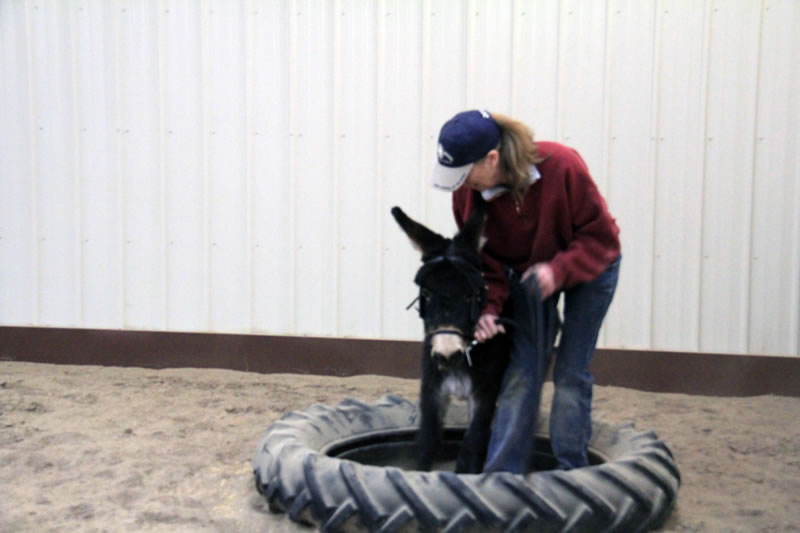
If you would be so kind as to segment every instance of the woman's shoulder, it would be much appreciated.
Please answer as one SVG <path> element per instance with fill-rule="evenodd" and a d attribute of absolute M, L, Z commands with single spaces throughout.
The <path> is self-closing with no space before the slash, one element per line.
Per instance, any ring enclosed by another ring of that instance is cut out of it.
<path fill-rule="evenodd" d="M 471 203 L 472 190 L 468 186 L 463 186 L 453 192 L 452 195 L 453 204 L 459 206 L 466 206 Z"/>
<path fill-rule="evenodd" d="M 575 149 L 561 143 L 550 141 L 536 141 L 537 152 L 541 160 L 536 166 L 542 172 L 548 170 L 562 169 L 563 170 L 572 169 L 576 171 L 589 173 L 584 161 L 580 155 Z"/>
<path fill-rule="evenodd" d="M 463 186 L 452 193 L 452 206 L 455 217 L 459 227 L 467 219 L 472 208 L 474 192 L 468 186 Z"/>

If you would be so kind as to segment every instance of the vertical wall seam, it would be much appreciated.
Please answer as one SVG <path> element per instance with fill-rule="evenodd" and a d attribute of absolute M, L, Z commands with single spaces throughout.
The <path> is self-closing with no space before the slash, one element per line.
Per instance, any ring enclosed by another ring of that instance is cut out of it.
<path fill-rule="evenodd" d="M 565 120 L 564 116 L 566 107 L 563 103 L 563 88 L 565 84 L 564 80 L 566 69 L 563 67 L 566 62 L 564 41 L 566 33 L 564 29 L 567 19 L 564 15 L 564 11 L 569 9 L 566 1 L 559 3 L 557 29 L 557 49 L 556 72 L 556 89 L 555 98 L 556 106 L 554 120 L 555 118 L 555 129 L 554 133 L 556 141 L 564 141 L 565 137 L 564 126 Z"/>
<path fill-rule="evenodd" d="M 28 129 L 31 182 L 30 200 L 31 204 L 31 231 L 30 236 L 32 240 L 31 256 L 32 285 L 31 290 L 32 316 L 36 324 L 41 324 L 41 263 L 39 247 L 39 239 L 41 225 L 39 220 L 40 208 L 38 199 L 39 195 L 39 183 L 40 179 L 37 161 L 38 157 L 38 141 L 37 132 L 38 115 L 36 106 L 35 89 L 36 82 L 35 67 L 34 41 L 32 32 L 31 11 L 30 0 L 25 5 L 25 29 L 27 48 L 26 52 L 28 63 L 28 100 L 30 116 L 30 124 Z"/>
<path fill-rule="evenodd" d="M 613 8 L 610 0 L 604 0 L 605 7 L 604 12 L 605 21 L 604 25 L 603 48 L 603 70 L 602 97 L 603 107 L 602 130 L 603 133 L 601 142 L 603 158 L 602 165 L 606 175 L 605 183 L 606 187 L 604 193 L 607 197 L 611 197 L 612 188 L 611 165 L 611 159 L 609 156 L 610 145 L 609 140 L 613 130 L 611 114 L 614 103 L 612 97 L 611 86 L 613 82 L 611 72 L 611 61 L 610 56 L 614 51 L 613 47 L 610 42 L 611 25 L 613 19 L 610 15 L 610 12 Z"/>
<path fill-rule="evenodd" d="M 288 15 L 289 19 L 289 56 L 288 67 L 289 89 L 289 132 L 290 138 L 289 145 L 289 205 L 291 262 L 290 275 L 291 296 L 290 331 L 297 333 L 296 329 L 298 308 L 297 301 L 297 280 L 296 265 L 298 220 L 296 203 L 297 199 L 297 182 L 296 161 L 297 143 L 296 138 L 297 134 L 296 130 L 297 82 L 297 68 L 298 42 L 297 0 L 291 0 Z"/>
<path fill-rule="evenodd" d="M 746 298 L 747 317 L 745 327 L 745 352 L 749 354 L 752 348 L 752 328 L 753 312 L 751 304 L 753 300 L 753 258 L 756 210 L 756 180 L 759 146 L 759 123 L 762 55 L 764 46 L 763 39 L 765 0 L 761 0 L 759 12 L 758 45 L 756 60 L 754 107 L 754 116 L 752 144 L 751 184 L 749 223 L 749 231 L 747 261 L 748 280 Z"/>
<path fill-rule="evenodd" d="M 795 272 L 793 309 L 795 314 L 795 327 L 792 334 L 792 340 L 794 354 L 800 356 L 800 215 L 795 211 L 793 217 L 793 243 L 793 263 Z M 793 168 L 795 173 L 794 192 L 794 206 L 800 205 L 800 151 L 794 151 L 795 156 Z M 800 68 L 795 61 L 793 79 L 795 83 L 790 80 L 790 87 L 796 87 L 800 81 Z M 796 91 L 792 100 L 796 117 L 800 118 L 800 97 Z M 794 57 L 800 57 L 800 36 L 794 32 Z M 795 6 L 794 13 L 795 21 L 794 28 L 800 21 L 800 6 Z M 795 146 L 800 148 L 800 133 L 795 129 L 794 136 Z"/>
<path fill-rule="evenodd" d="M 430 93 L 431 59 L 431 7 L 430 0 L 423 0 L 420 21 L 422 34 L 420 54 L 420 100 L 418 150 L 418 179 L 420 190 L 420 199 L 422 220 L 429 221 L 428 204 L 427 200 L 429 196 L 427 185 L 426 158 L 426 148 L 429 144 L 428 133 L 430 129 Z"/>
<path fill-rule="evenodd" d="M 658 252 L 657 232 L 658 216 L 658 203 L 657 199 L 659 176 L 660 148 L 661 150 L 660 134 L 661 130 L 660 126 L 661 112 L 660 100 L 662 75 L 662 67 L 661 54 L 663 42 L 663 0 L 656 0 L 653 16 L 653 34 L 651 68 L 651 134 L 653 150 L 652 158 L 653 183 L 651 240 L 653 247 L 651 251 L 650 300 L 650 319 L 649 346 L 655 349 L 654 342 L 656 327 L 656 276 Z"/>
<path fill-rule="evenodd" d="M 170 255 L 168 222 L 169 216 L 167 158 L 168 158 L 166 128 L 166 104 L 168 97 L 166 89 L 166 69 L 164 56 L 166 49 L 165 11 L 161 1 L 156 6 L 157 57 L 158 55 L 157 70 L 159 120 L 158 124 L 160 189 L 161 203 L 161 247 L 162 251 L 161 264 L 161 273 L 162 325 L 163 329 L 169 329 L 169 312 L 170 308 L 169 295 L 169 261 Z"/>
<path fill-rule="evenodd" d="M 200 61 L 201 96 L 200 97 L 202 169 L 203 183 L 203 258 L 205 286 L 206 312 L 206 329 L 211 331 L 213 324 L 213 282 L 211 241 L 210 176 L 210 157 L 209 124 L 210 120 L 208 79 L 209 75 L 209 0 L 202 0 L 199 6 L 200 12 L 200 46 L 201 50 Z"/>
<path fill-rule="evenodd" d="M 510 42 L 510 59 L 509 63 L 510 67 L 510 81 L 508 89 L 509 115 L 513 117 L 517 116 L 518 103 L 517 105 L 518 98 L 519 68 L 518 69 L 519 55 L 520 23 L 518 22 L 522 15 L 518 13 L 517 0 L 511 0 L 510 18 L 509 25 L 511 29 Z"/>
<path fill-rule="evenodd" d="M 377 209 L 376 220 L 380 221 L 379 228 L 377 254 L 378 283 L 377 302 L 377 314 L 379 318 L 378 328 L 379 336 L 383 337 L 385 332 L 384 305 L 385 284 L 386 282 L 384 269 L 386 249 L 386 223 L 382 215 L 386 201 L 385 180 L 383 169 L 385 144 L 384 143 L 385 118 L 384 114 L 385 102 L 385 81 L 386 27 L 386 0 L 380 0 L 378 9 L 376 13 L 376 77 L 376 126 L 375 136 L 376 142 L 376 173 L 378 185 L 377 192 Z"/>
<path fill-rule="evenodd" d="M 243 15 L 244 31 L 245 79 L 245 131 L 246 217 L 247 227 L 245 256 L 247 272 L 246 276 L 248 305 L 248 324 L 246 330 L 251 333 L 256 330 L 255 317 L 256 300 L 255 287 L 255 207 L 254 203 L 255 177 L 254 155 L 255 151 L 255 106 L 254 102 L 255 86 L 255 40 L 254 36 L 255 10 L 252 0 L 246 0 Z"/>
<path fill-rule="evenodd" d="M 705 274 L 705 255 L 706 251 L 705 246 L 706 219 L 705 221 L 708 167 L 708 147 L 709 109 L 711 78 L 711 53 L 713 34 L 713 0 L 705 0 L 704 9 L 705 16 L 704 23 L 704 31 L 703 78 L 702 83 L 704 84 L 703 91 L 704 97 L 703 108 L 704 116 L 702 136 L 703 150 L 703 165 L 701 195 L 702 199 L 700 211 L 700 263 L 699 267 L 697 344 L 698 349 L 702 349 L 703 341 L 703 309 L 705 303 L 703 297 L 703 281 Z"/>
<path fill-rule="evenodd" d="M 791 264 L 794 265 L 795 277 L 794 282 L 794 298 L 792 307 L 795 314 L 795 326 L 793 330 L 791 342 L 793 346 L 792 350 L 794 354 L 800 356 L 800 215 L 795 211 L 793 217 L 793 260 Z M 794 206 L 800 205 L 800 150 L 789 150 L 789 154 L 794 152 L 794 162 L 791 167 L 795 171 L 794 192 Z M 794 118 L 800 120 L 800 96 L 796 90 L 791 100 L 790 113 L 794 110 Z M 797 87 L 800 83 L 800 68 L 796 60 L 793 67 L 793 75 L 789 80 L 790 87 Z M 793 47 L 792 57 L 800 58 L 800 35 L 795 31 L 792 35 L 793 39 L 792 47 Z M 795 4 L 793 9 L 794 23 L 792 27 L 796 28 L 800 21 L 800 5 Z M 795 147 L 800 149 L 800 133 L 795 129 L 793 137 Z"/>
<path fill-rule="evenodd" d="M 562 39 L 563 33 L 563 12 L 561 8 L 556 11 L 556 59 L 555 76 L 556 92 L 554 100 L 553 120 L 554 128 L 553 134 L 556 140 L 560 139 L 562 124 L 561 116 L 563 106 L 559 96 L 562 85 L 562 74 L 563 44 Z"/>
<path fill-rule="evenodd" d="M 116 164 L 117 178 L 117 198 L 119 218 L 119 230 L 120 236 L 119 240 L 120 260 L 119 285 L 120 319 L 122 328 L 127 327 L 127 288 L 126 283 L 127 279 L 127 247 L 126 243 L 127 231 L 125 193 L 124 143 L 121 133 L 123 129 L 124 115 L 124 108 L 122 104 L 123 94 L 123 64 L 121 50 L 121 29 L 120 8 L 112 5 L 112 23 L 115 29 L 114 33 L 115 37 L 114 42 L 115 52 L 114 57 L 117 76 L 115 85 L 116 115 L 116 126 L 115 131 L 117 136 L 116 151 L 117 160 Z"/>
<path fill-rule="evenodd" d="M 342 121 L 342 24 L 343 8 L 341 0 L 335 0 L 333 9 L 331 35 L 332 42 L 331 51 L 332 57 L 330 69 L 332 81 L 331 108 L 332 116 L 330 138 L 332 146 L 331 151 L 333 199 L 332 203 L 333 233 L 332 245 L 333 251 L 334 285 L 333 289 L 334 301 L 331 306 L 334 312 L 333 329 L 333 334 L 337 336 L 342 335 L 341 312 L 340 306 L 341 298 L 341 250 L 342 242 L 340 232 L 342 226 L 340 209 L 342 192 L 340 187 L 342 171 L 341 167 Z"/>
<path fill-rule="evenodd" d="M 70 37 L 70 47 L 69 54 L 71 58 L 72 104 L 73 165 L 72 196 L 74 208 L 73 218 L 73 225 L 75 232 L 74 244 L 75 254 L 73 261 L 75 272 L 75 284 L 73 288 L 75 299 L 74 310 L 76 314 L 76 326 L 84 326 L 84 310 L 83 299 L 84 295 L 83 264 L 83 236 L 82 232 L 84 211 L 82 203 L 82 164 L 81 149 L 82 144 L 81 111 L 79 95 L 79 72 L 80 56 L 77 52 L 78 48 L 77 15 L 75 7 L 71 2 L 68 8 L 69 14 L 67 18 Z"/>
<path fill-rule="evenodd" d="M 469 0 L 464 4 L 466 9 L 465 20 L 465 54 L 466 58 L 465 63 L 465 81 L 464 85 L 465 99 L 468 108 L 475 107 L 474 99 L 475 91 L 475 37 L 476 31 L 475 27 L 476 23 L 476 9 L 475 0 Z"/>
<path fill-rule="evenodd" d="M 611 61 L 609 56 L 613 51 L 610 42 L 610 27 L 612 18 L 609 16 L 612 6 L 609 0 L 604 0 L 604 19 L 603 53 L 602 57 L 603 65 L 602 101 L 603 105 L 601 151 L 603 158 L 601 165 L 605 173 L 605 189 L 604 194 L 606 198 L 611 198 L 612 189 L 611 160 L 609 156 L 610 145 L 609 140 L 612 131 L 611 110 L 613 106 L 611 91 L 612 78 L 610 70 Z M 608 345 L 608 328 L 604 325 L 601 329 L 602 346 Z M 619 344 L 624 346 L 624 342 Z"/>
<path fill-rule="evenodd" d="M 563 28 L 566 19 L 563 15 L 565 9 L 567 9 L 565 2 L 559 1 L 558 5 L 558 9 L 554 10 L 556 18 L 556 39 L 554 83 L 555 87 L 553 116 L 553 129 L 552 133 L 554 142 L 563 140 L 563 118 L 564 108 L 561 95 L 564 84 L 563 80 L 565 68 L 563 68 L 564 58 L 564 52 L 563 37 L 566 33 Z M 557 312 L 563 316 L 563 299 L 559 298 L 557 305 Z M 598 339 L 601 346 L 605 344 L 604 340 L 606 335 L 598 331 Z"/>

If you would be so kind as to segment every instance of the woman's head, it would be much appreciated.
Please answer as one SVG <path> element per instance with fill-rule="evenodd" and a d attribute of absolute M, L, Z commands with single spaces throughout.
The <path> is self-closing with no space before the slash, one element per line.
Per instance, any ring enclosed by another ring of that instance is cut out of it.
<path fill-rule="evenodd" d="M 531 130 L 523 123 L 500 114 L 483 111 L 466 111 L 456 115 L 443 126 L 440 132 L 436 163 L 432 177 L 432 185 L 443 190 L 453 191 L 465 184 L 479 191 L 502 185 L 508 188 L 516 195 L 523 195 L 529 184 L 530 165 L 539 161 Z"/>

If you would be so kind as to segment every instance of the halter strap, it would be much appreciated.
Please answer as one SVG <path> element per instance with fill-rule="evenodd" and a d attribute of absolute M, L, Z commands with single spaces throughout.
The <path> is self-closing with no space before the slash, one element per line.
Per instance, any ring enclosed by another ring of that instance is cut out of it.
<path fill-rule="evenodd" d="M 461 331 L 457 329 L 439 329 L 441 330 L 436 330 L 426 335 L 426 338 L 431 338 L 437 335 L 441 335 L 445 334 L 450 335 L 455 335 L 460 337 L 465 340 L 471 340 L 473 337 L 465 334 Z"/>
<path fill-rule="evenodd" d="M 437 330 L 430 333 L 426 334 L 425 338 L 426 342 L 433 337 L 437 335 L 447 334 L 459 336 L 468 343 L 464 353 L 467 360 L 468 366 L 472 367 L 471 350 L 479 343 L 473 336 L 469 336 L 456 329 L 440 329 L 442 330 Z"/>

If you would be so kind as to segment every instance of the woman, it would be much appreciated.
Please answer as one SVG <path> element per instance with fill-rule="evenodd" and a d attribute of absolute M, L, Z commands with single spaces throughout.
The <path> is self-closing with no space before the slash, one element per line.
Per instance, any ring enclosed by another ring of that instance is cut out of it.
<path fill-rule="evenodd" d="M 551 444 L 560 469 L 587 466 L 587 447 L 591 431 L 592 376 L 588 370 L 600 328 L 616 288 L 621 255 L 618 228 L 578 152 L 555 142 L 534 142 L 531 130 L 518 120 L 484 111 L 465 111 L 456 115 L 441 128 L 432 184 L 441 190 L 452 191 L 453 210 L 459 227 L 464 224 L 475 202 L 488 201 L 484 235 L 487 240 L 482 250 L 484 275 L 488 285 L 488 302 L 481 315 L 474 336 L 481 343 L 506 330 L 494 321 L 502 314 L 512 317 L 518 327 L 512 328 L 511 362 L 506 370 L 495 416 L 484 471 L 527 472 L 532 454 L 540 395 L 553 345 L 555 328 L 546 327 L 557 320 L 556 304 L 561 293 L 565 294 L 563 324 L 554 369 L 554 393 L 550 421 Z"/>

